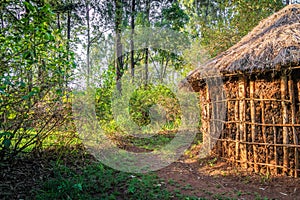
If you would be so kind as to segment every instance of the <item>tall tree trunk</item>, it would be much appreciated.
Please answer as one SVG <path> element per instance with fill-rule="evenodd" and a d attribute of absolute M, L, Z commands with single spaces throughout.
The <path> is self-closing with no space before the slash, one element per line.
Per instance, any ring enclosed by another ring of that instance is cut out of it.
<path fill-rule="evenodd" d="M 149 53 L 148 42 L 148 38 L 146 42 L 145 55 L 145 82 L 146 86 L 148 84 L 149 74 L 148 66 L 149 62 Z M 150 6 L 151 0 L 146 0 L 146 18 L 147 26 L 150 26 Z"/>
<path fill-rule="evenodd" d="M 69 56 L 70 48 L 71 32 L 71 10 L 68 10 L 67 15 L 67 46 L 68 60 L 70 59 Z M 67 76 L 68 72 L 65 70 L 64 80 L 65 82 L 65 89 L 67 89 L 68 84 L 68 80 Z"/>
<path fill-rule="evenodd" d="M 209 12 L 210 2 L 209 0 L 205 3 L 207 3 L 205 11 L 205 23 L 207 23 L 208 19 Z"/>
<path fill-rule="evenodd" d="M 69 53 L 70 49 L 70 45 L 71 31 L 71 12 L 69 9 L 67 12 L 67 50 Z"/>
<path fill-rule="evenodd" d="M 135 21 L 135 2 L 136 4 L 135 0 L 132 0 L 131 9 L 131 42 L 130 40 L 131 48 L 130 46 L 131 50 L 131 72 L 132 80 L 134 80 L 134 70 L 135 66 L 133 65 L 135 65 L 134 56 L 134 37 Z"/>
<path fill-rule="evenodd" d="M 90 41 L 90 15 L 89 11 L 90 13 L 89 1 L 87 0 L 85 1 L 86 5 L 85 4 L 86 8 L 86 13 L 87 29 L 87 45 L 86 54 L 87 58 L 86 56 L 87 73 L 87 86 L 89 86 L 90 82 L 91 69 L 90 68 L 90 44 L 91 46 Z"/>
<path fill-rule="evenodd" d="M 4 30 L 4 22 L 2 10 L 1 11 L 1 29 Z M 3 33 L 4 33 L 4 32 L 3 31 Z"/>
<path fill-rule="evenodd" d="M 60 29 L 61 28 L 60 23 L 60 14 L 61 13 L 57 12 L 57 28 Z"/>
<path fill-rule="evenodd" d="M 123 74 L 123 59 L 122 54 L 123 49 L 121 41 L 122 22 L 123 9 L 122 0 L 115 0 L 116 9 L 115 22 L 116 41 L 116 61 L 115 59 L 116 65 L 116 82 L 118 91 L 121 93 L 122 89 L 121 83 L 121 79 Z"/>
<path fill-rule="evenodd" d="M 26 70 L 27 74 L 27 80 L 28 88 L 28 92 L 29 94 L 32 90 L 33 86 L 33 64 L 31 67 Z M 36 55 L 35 52 L 35 34 L 34 34 L 32 39 L 33 43 L 33 47 L 34 55 Z M 30 11 L 26 6 L 25 11 L 25 18 L 29 16 Z M 29 4 L 30 4 L 30 1 L 28 0 L 24 0 Z M 30 100 L 28 100 L 28 104 L 30 104 Z M 27 22 L 28 27 L 29 26 L 29 22 Z M 34 59 L 33 57 L 32 59 Z"/>

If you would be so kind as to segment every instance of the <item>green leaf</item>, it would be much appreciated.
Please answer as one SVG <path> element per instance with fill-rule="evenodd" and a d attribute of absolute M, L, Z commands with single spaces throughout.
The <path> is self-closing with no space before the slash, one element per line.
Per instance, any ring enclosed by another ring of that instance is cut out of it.
<path fill-rule="evenodd" d="M 56 92 L 56 94 L 61 96 L 62 94 L 62 90 L 61 89 L 57 89 Z"/>
<path fill-rule="evenodd" d="M 26 95 L 21 98 L 24 100 L 28 100 L 30 98 L 28 97 L 30 96 Z"/>
<path fill-rule="evenodd" d="M 11 136 L 11 133 L 9 132 L 4 132 L 0 133 L 0 138 L 7 136 L 7 137 Z"/>
<path fill-rule="evenodd" d="M 35 7 L 29 2 L 25 2 L 27 1 L 23 2 L 25 6 L 29 11 L 34 12 L 35 11 Z"/>
<path fill-rule="evenodd" d="M 22 54 L 22 55 L 24 59 L 30 59 L 31 55 L 32 54 L 28 51 L 27 51 Z"/>
<path fill-rule="evenodd" d="M 0 88 L 0 94 L 6 95 L 7 93 L 3 90 L 5 89 Z"/>
<path fill-rule="evenodd" d="M 83 191 L 82 184 L 80 183 L 76 183 L 78 184 L 74 184 L 73 187 L 74 189 L 78 189 L 79 191 Z"/>
<path fill-rule="evenodd" d="M 4 146 L 4 147 L 9 148 L 9 147 L 11 144 L 11 140 L 10 140 L 6 138 L 5 138 L 2 143 Z"/>

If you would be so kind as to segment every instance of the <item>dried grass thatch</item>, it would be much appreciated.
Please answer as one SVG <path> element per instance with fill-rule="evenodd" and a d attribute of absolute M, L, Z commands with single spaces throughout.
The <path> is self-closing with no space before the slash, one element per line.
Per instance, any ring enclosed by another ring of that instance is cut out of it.
<path fill-rule="evenodd" d="M 205 147 L 211 150 L 213 142 L 217 142 L 212 152 L 240 166 L 259 173 L 276 175 L 282 174 L 296 177 L 300 176 L 300 62 L 300 5 L 290 5 L 263 21 L 237 44 L 218 56 L 190 73 L 187 78 L 180 83 L 182 88 L 199 92 L 200 96 L 201 116 L 201 131 L 203 135 L 203 144 L 209 144 Z"/>
<path fill-rule="evenodd" d="M 191 72 L 181 83 L 181 87 L 186 87 L 190 84 L 195 91 L 199 91 L 200 82 L 207 76 L 212 74 L 211 71 L 212 69 L 214 74 L 216 71 L 222 74 L 235 74 L 240 72 L 245 73 L 259 73 L 270 70 L 280 70 L 283 68 L 288 68 L 300 65 L 300 4 L 294 4 L 288 6 L 264 20 L 238 43 L 210 61 Z"/>

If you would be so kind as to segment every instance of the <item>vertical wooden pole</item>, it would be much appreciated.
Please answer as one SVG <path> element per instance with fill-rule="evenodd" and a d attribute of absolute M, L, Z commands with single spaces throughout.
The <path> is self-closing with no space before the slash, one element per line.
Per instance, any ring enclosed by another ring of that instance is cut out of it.
<path fill-rule="evenodd" d="M 261 101 L 261 123 L 263 124 L 262 127 L 262 134 L 264 143 L 265 143 L 269 142 L 267 140 L 266 130 L 265 121 L 265 114 L 266 116 L 265 109 L 265 102 L 262 100 Z M 269 164 L 268 155 L 269 153 L 268 148 L 266 145 L 264 148 L 265 157 L 266 161 L 265 159 L 266 164 Z M 260 96 L 260 99 L 263 99 L 265 98 L 262 93 Z M 267 172 L 269 172 L 269 168 L 270 167 L 266 166 L 267 168 Z"/>
<path fill-rule="evenodd" d="M 275 165 L 276 165 L 275 170 L 275 174 L 278 175 L 278 166 L 277 168 L 278 164 L 278 157 L 277 150 L 277 146 L 274 146 L 274 151 Z M 273 126 L 273 130 L 274 144 L 277 144 L 277 130 L 276 126 Z M 273 124 L 276 124 L 275 118 L 273 115 L 272 118 Z"/>
<path fill-rule="evenodd" d="M 246 122 L 246 99 L 245 101 L 246 95 L 246 78 L 243 76 L 239 78 L 239 117 L 240 125 L 239 123 L 240 129 L 240 140 L 242 141 L 246 141 L 247 134 L 246 125 L 245 120 Z M 247 145 L 245 144 L 241 144 L 241 159 L 243 163 L 242 167 L 246 168 L 248 167 L 247 162 Z"/>
<path fill-rule="evenodd" d="M 283 73 L 282 77 L 281 75 L 281 96 L 282 102 L 281 100 L 282 108 L 282 123 L 284 124 L 288 124 L 288 111 L 287 106 L 285 100 L 286 100 L 287 90 L 287 80 L 286 73 Z M 288 148 L 287 146 L 283 146 L 283 172 L 287 173 L 289 165 L 288 161 L 289 157 L 288 152 Z M 286 127 L 283 127 L 283 145 L 287 144 L 289 143 L 288 134 L 288 127 L 284 126 Z"/>
<path fill-rule="evenodd" d="M 213 138 L 216 134 L 216 114 L 217 110 L 216 103 L 216 91 L 215 93 L 216 88 L 215 87 L 217 86 L 212 86 L 212 88 L 211 89 L 207 91 L 210 101 L 211 108 L 210 119 L 210 133 L 209 135 L 210 139 L 209 148 L 213 148 L 212 147 L 214 143 L 213 140 L 214 140 Z M 219 144 L 216 148 L 217 154 L 219 154 L 220 146 Z"/>
<path fill-rule="evenodd" d="M 224 123 L 220 121 L 225 119 L 223 117 L 224 113 L 224 109 L 226 109 L 226 106 L 227 102 L 223 101 L 224 99 L 224 95 L 223 91 L 224 87 L 223 85 L 217 84 L 220 82 L 217 77 L 216 81 L 216 84 L 214 92 L 214 98 L 213 98 L 215 102 L 214 101 L 215 108 L 213 112 L 214 112 L 214 128 L 215 132 L 213 136 L 215 138 L 219 138 L 221 136 L 222 140 L 224 137 L 224 132 L 223 127 L 224 129 Z M 214 138 L 213 143 L 218 145 L 218 151 L 221 156 L 225 145 L 226 144 L 222 141 L 218 142 L 218 140 Z"/>
<path fill-rule="evenodd" d="M 251 121 L 251 141 L 254 142 L 255 142 L 256 132 L 256 124 L 255 126 L 256 118 L 255 110 L 256 112 L 254 99 L 255 87 L 255 81 L 250 80 L 250 103 Z M 256 164 L 258 160 L 257 155 L 257 147 L 254 143 L 253 145 L 253 149 L 254 161 L 254 170 L 256 173 L 259 172 L 259 169 L 257 164 Z"/>
<path fill-rule="evenodd" d="M 224 138 L 224 134 L 222 130 L 219 129 L 220 125 L 220 121 L 217 120 L 221 120 L 220 114 L 220 110 L 219 108 L 222 102 L 220 102 L 218 101 L 223 99 L 218 96 L 221 94 L 215 94 L 215 108 L 213 112 L 215 113 L 214 116 L 214 128 L 215 132 L 213 136 L 214 136 L 214 138 L 218 137 L 218 136 L 221 130 L 221 134 L 220 134 L 222 139 Z M 224 144 L 222 141 L 220 145 L 218 145 L 218 149 L 219 155 L 222 155 L 222 151 Z M 217 141 L 213 141 L 215 142 L 213 143 L 217 145 Z M 219 93 L 219 88 L 217 88 L 218 90 Z M 220 86 L 218 87 L 222 87 L 224 86 Z"/>
<path fill-rule="evenodd" d="M 208 84 L 206 87 L 206 97 L 207 103 L 206 107 L 207 119 L 207 127 L 206 140 L 207 144 L 206 148 L 208 149 L 204 150 L 208 153 L 207 151 L 210 151 L 211 147 L 211 129 L 212 131 L 211 126 L 211 117 L 210 106 L 211 104 L 210 89 Z"/>
<path fill-rule="evenodd" d="M 294 103 L 297 105 L 298 105 L 297 113 L 298 115 L 298 111 L 300 114 L 300 82 L 298 79 L 297 82 L 297 87 L 298 97 L 298 101 Z M 299 119 L 297 118 L 296 117 L 297 121 L 296 121 L 298 124 Z M 300 152 L 300 148 L 298 148 L 298 154 Z M 298 168 L 300 168 L 300 166 L 298 163 Z M 299 177 L 299 173 L 298 171 L 298 175 Z M 298 143 L 299 145 L 299 140 Z M 299 133 L 298 134 L 299 136 Z M 299 156 L 298 157 L 299 159 Z"/>
<path fill-rule="evenodd" d="M 210 143 L 209 139 L 210 129 L 210 115 L 209 102 L 209 98 L 210 96 L 208 92 L 208 85 L 207 85 L 202 89 L 200 91 L 200 97 L 202 105 L 201 112 L 201 120 L 202 124 L 201 128 L 203 144 L 202 147 L 199 152 L 200 157 L 206 156 L 208 152 L 209 148 L 209 143 Z"/>
<path fill-rule="evenodd" d="M 227 142 L 227 141 L 224 141 L 224 148 L 222 150 L 222 154 L 224 157 L 226 153 L 227 155 L 232 156 L 231 151 L 231 145 L 229 144 L 232 144 Z M 222 131 L 222 138 L 228 138 L 232 139 L 231 137 L 232 135 L 231 124 L 227 124 L 227 126 L 225 123 L 225 129 L 228 131 L 226 136 L 224 135 L 224 131 Z M 231 110 L 231 102 L 227 100 L 226 102 L 227 104 L 227 110 L 226 110 L 228 114 Z M 230 120 L 228 115 L 227 117 L 226 121 L 231 121 L 231 118 Z"/>
<path fill-rule="evenodd" d="M 238 161 L 239 159 L 239 152 L 240 150 L 239 148 L 240 144 L 239 146 L 240 133 L 239 135 L 240 131 L 240 127 L 238 123 L 239 119 L 239 102 L 237 99 L 235 102 L 234 112 L 235 118 L 236 124 L 235 122 L 236 128 L 235 138 L 236 142 L 235 151 L 236 151 L 235 160 Z"/>
<path fill-rule="evenodd" d="M 295 99 L 295 95 L 294 97 L 295 92 L 294 87 L 294 83 L 292 79 L 291 74 L 289 77 L 288 84 L 289 92 L 291 107 L 291 120 L 292 124 L 296 124 L 296 114 Z M 294 177 L 297 178 L 298 176 L 299 157 L 299 155 L 298 148 L 296 147 L 295 146 L 294 155 L 295 169 L 294 173 Z M 293 143 L 296 145 L 298 145 L 298 139 L 297 132 L 295 128 L 296 127 L 292 127 L 293 139 Z"/>
<path fill-rule="evenodd" d="M 261 128 L 261 132 L 264 142 L 266 142 L 265 139 L 265 130 L 266 128 L 264 124 L 265 124 L 265 102 L 262 100 L 260 101 L 261 111 L 261 121 L 262 125 Z M 264 98 L 263 94 L 262 93 L 260 96 L 260 99 L 265 99 Z M 264 153 L 266 153 L 265 151 Z"/>
<path fill-rule="evenodd" d="M 297 102 L 299 106 L 298 107 L 298 112 L 300 112 L 300 82 L 298 79 L 297 84 L 298 98 L 298 102 Z"/>

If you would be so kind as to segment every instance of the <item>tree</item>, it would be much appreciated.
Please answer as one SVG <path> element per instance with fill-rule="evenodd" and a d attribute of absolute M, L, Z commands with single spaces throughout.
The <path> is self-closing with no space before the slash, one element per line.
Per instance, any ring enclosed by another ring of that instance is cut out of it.
<path fill-rule="evenodd" d="M 0 121 L 2 122 L 0 126 L 0 159 L 4 159 L 9 156 L 13 156 L 23 151 L 30 146 L 38 148 L 41 144 L 42 139 L 46 137 L 48 133 L 62 123 L 66 116 L 63 114 L 64 110 L 65 89 L 61 77 L 65 77 L 69 79 L 72 75 L 73 62 L 71 53 L 67 51 L 66 44 L 62 39 L 60 31 L 52 25 L 55 23 L 55 17 L 49 5 L 39 1 L 7 2 L 1 5 L 2 21 L 3 25 L 0 34 L 0 50 L 1 54 L 0 59 L 1 68 L 0 73 Z"/>
<path fill-rule="evenodd" d="M 193 35 L 194 39 L 200 37 L 201 45 L 206 48 L 210 55 L 214 56 L 227 49 L 239 41 L 244 36 L 263 19 L 282 8 L 283 4 L 281 0 L 272 0 L 252 1 L 242 0 L 238 1 L 222 0 L 196 0 L 198 1 L 183 0 L 182 2 L 187 9 L 188 13 L 191 18 L 189 26 L 189 33 Z"/>
<path fill-rule="evenodd" d="M 116 65 L 116 82 L 118 91 L 121 93 L 121 80 L 123 73 L 124 69 L 123 68 L 123 49 L 121 41 L 122 27 L 123 5 L 123 1 L 121 0 L 114 0 L 115 2 L 116 9 L 115 10 L 115 26 L 116 44 L 116 61 L 115 59 Z"/>
<path fill-rule="evenodd" d="M 149 71 L 148 67 L 149 61 L 149 54 L 148 41 L 146 41 L 145 56 L 145 82 L 146 86 L 148 82 Z M 148 28 L 150 25 L 150 12 L 151 0 L 146 0 L 146 12 L 145 10 L 146 16 L 146 22 Z"/>
<path fill-rule="evenodd" d="M 131 2 L 131 39 L 130 44 L 131 48 L 130 46 L 131 52 L 131 75 L 134 80 L 134 68 L 135 64 L 134 57 L 134 37 L 135 21 L 135 6 L 136 2 L 137 1 L 133 0 Z"/>

